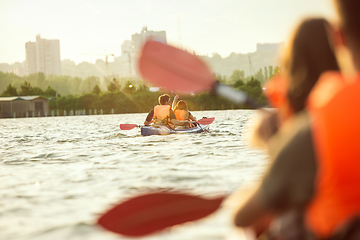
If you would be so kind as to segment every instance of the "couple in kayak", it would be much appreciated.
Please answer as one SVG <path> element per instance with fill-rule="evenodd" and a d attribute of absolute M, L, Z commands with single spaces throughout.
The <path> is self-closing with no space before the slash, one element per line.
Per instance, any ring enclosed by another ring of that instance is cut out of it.
<path fill-rule="evenodd" d="M 196 119 L 188 110 L 186 102 L 182 100 L 178 101 L 180 96 L 176 95 L 172 104 L 172 109 L 171 104 L 170 96 L 167 94 L 162 94 L 158 99 L 159 105 L 156 105 L 148 114 L 144 123 L 145 126 L 149 126 L 152 122 L 153 125 L 165 125 L 170 127 L 174 129 L 183 129 L 193 127 L 193 124 L 189 121 L 196 121 Z"/>

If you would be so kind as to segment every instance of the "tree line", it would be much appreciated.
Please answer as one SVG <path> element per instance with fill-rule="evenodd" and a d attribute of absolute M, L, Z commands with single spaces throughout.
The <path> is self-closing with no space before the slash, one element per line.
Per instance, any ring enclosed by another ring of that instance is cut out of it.
<path fill-rule="evenodd" d="M 147 112 L 155 106 L 159 95 L 166 93 L 160 90 L 155 92 L 150 91 L 150 86 L 146 85 L 140 79 L 106 79 L 100 83 L 100 78 L 92 76 L 83 80 L 79 78 L 66 76 L 46 76 L 42 73 L 37 73 L 22 77 L 9 73 L 0 72 L 0 90 L 2 89 L 1 97 L 12 96 L 25 96 L 38 95 L 49 98 L 49 110 L 64 110 L 69 111 L 74 110 L 102 110 L 104 114 L 111 113 L 132 113 Z M 278 72 L 279 68 L 270 68 L 265 68 L 266 78 L 261 68 L 254 76 L 245 76 L 245 71 L 235 70 L 229 78 L 215 74 L 214 77 L 217 81 L 230 85 L 235 88 L 245 92 L 262 106 L 268 103 L 263 93 L 262 86 L 265 80 Z M 211 93 L 202 93 L 194 95 L 182 95 L 181 98 L 187 102 L 190 111 L 205 110 L 238 109 L 250 108 L 249 106 L 241 105 L 235 105 L 223 98 L 218 96 L 212 96 Z"/>

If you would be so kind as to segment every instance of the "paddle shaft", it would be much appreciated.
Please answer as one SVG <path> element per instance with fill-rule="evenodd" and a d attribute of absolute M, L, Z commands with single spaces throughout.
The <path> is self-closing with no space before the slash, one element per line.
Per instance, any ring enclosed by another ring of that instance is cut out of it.
<path fill-rule="evenodd" d="M 123 130 L 131 130 L 137 127 L 142 127 L 142 125 L 132 124 L 120 124 L 120 129 Z"/>
<path fill-rule="evenodd" d="M 218 82 L 215 82 L 214 86 L 211 91 L 214 95 L 219 95 L 227 99 L 236 104 L 246 104 L 250 106 L 255 109 L 262 107 L 253 99 L 248 96 L 245 92 L 238 90 L 235 89 L 228 85 L 222 84 Z"/>

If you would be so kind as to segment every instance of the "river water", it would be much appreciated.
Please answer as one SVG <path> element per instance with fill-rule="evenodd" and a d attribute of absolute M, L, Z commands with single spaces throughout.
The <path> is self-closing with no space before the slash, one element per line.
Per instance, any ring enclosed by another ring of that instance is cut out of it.
<path fill-rule="evenodd" d="M 210 132 L 197 134 L 184 134 L 142 137 L 138 128 L 124 132 L 118 128 L 120 123 L 142 124 L 147 114 L 131 114 L 13 119 L 0 119 L 0 239 L 60 240 L 71 239 L 111 240 L 128 238 L 105 231 L 95 224 L 99 215 L 118 202 L 148 191 L 160 189 L 173 189 L 211 197 L 220 194 L 229 193 L 236 189 L 258 181 L 269 161 L 263 151 L 249 147 L 246 140 L 246 132 L 250 123 L 257 118 L 256 112 L 252 110 L 226 110 L 222 111 L 212 111 L 192 112 L 197 117 L 216 117 L 210 128 Z M 204 219 L 149 236 L 143 239 L 181 239 L 185 240 L 198 239 L 226 239 L 231 228 L 231 211 L 223 207 L 215 213 Z"/>

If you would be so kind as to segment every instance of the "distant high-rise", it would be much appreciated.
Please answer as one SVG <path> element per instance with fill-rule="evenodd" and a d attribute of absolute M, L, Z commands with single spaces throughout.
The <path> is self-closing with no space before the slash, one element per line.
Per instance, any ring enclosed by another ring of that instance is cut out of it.
<path fill-rule="evenodd" d="M 166 36 L 166 32 L 164 31 L 148 31 L 147 26 L 143 27 L 141 33 L 139 34 L 137 33 L 132 35 L 132 45 L 135 56 L 137 56 L 143 45 L 147 40 L 152 40 L 161 42 L 166 44 L 167 43 Z"/>
<path fill-rule="evenodd" d="M 60 47 L 59 40 L 52 40 L 42 39 L 39 34 L 36 37 L 36 42 L 30 42 L 30 41 L 25 44 L 26 56 L 26 68 L 27 74 L 37 73 L 38 72 L 42 72 L 46 75 L 52 74 L 57 75 L 61 75 Z"/>
<path fill-rule="evenodd" d="M 130 52 L 132 52 L 132 45 L 130 40 L 125 40 L 121 46 L 121 55 L 126 55 Z"/>

